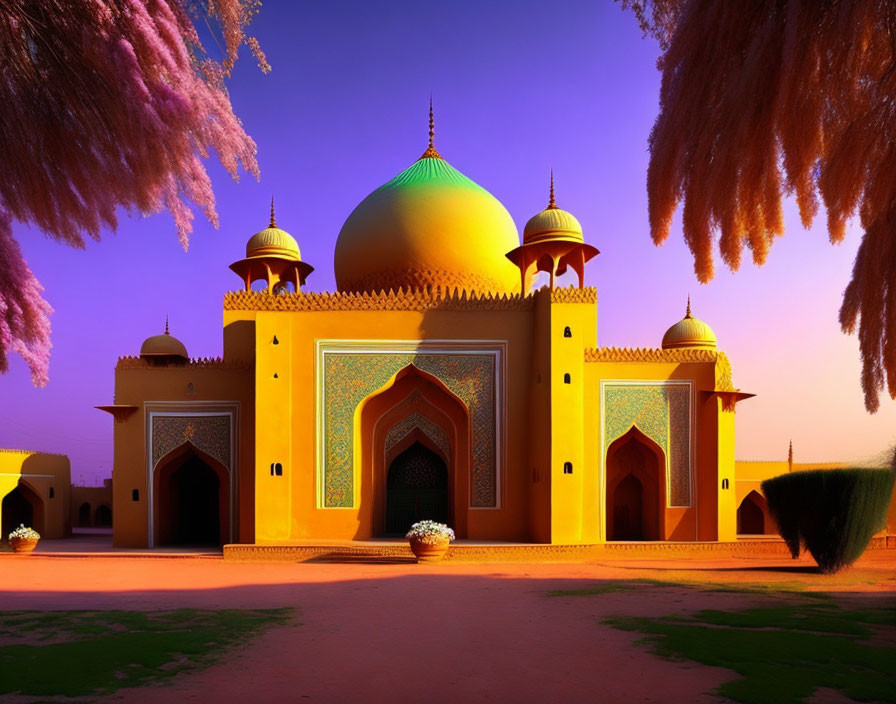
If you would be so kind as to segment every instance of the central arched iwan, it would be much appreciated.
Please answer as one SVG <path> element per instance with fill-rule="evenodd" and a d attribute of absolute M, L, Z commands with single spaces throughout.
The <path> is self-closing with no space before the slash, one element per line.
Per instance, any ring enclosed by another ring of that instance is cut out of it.
<path fill-rule="evenodd" d="M 355 424 L 355 438 L 360 476 L 359 528 L 356 537 L 362 539 L 386 534 L 386 509 L 388 470 L 393 461 L 416 443 L 437 455 L 446 464 L 448 477 L 448 509 L 449 523 L 459 537 L 466 537 L 468 528 L 468 508 L 470 501 L 470 422 L 467 406 L 437 378 L 411 364 L 397 373 L 387 385 L 365 399 L 357 408 Z M 413 428 L 395 444 L 386 449 L 386 437 L 391 429 L 415 412 L 439 428 L 448 439 L 447 449 L 418 427 Z"/>
<path fill-rule="evenodd" d="M 608 540 L 665 540 L 665 525 L 666 485 L 665 458 L 662 448 L 633 425 L 630 430 L 613 442 L 608 449 L 606 463 L 606 534 Z"/>

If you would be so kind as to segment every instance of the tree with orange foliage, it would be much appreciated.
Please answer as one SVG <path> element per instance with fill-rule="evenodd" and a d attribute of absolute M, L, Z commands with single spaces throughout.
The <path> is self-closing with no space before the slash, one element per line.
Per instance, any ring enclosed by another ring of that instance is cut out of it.
<path fill-rule="evenodd" d="M 256 41 L 244 33 L 260 3 L 256 0 L 9 0 L 0 4 L 0 327 L 0 374 L 8 369 L 8 352 L 16 351 L 28 362 L 35 385 L 47 383 L 50 345 L 49 306 L 12 233 L 12 221 L 33 224 L 51 238 L 75 247 L 84 247 L 84 235 L 99 240 L 101 229 L 117 227 L 116 208 L 147 214 L 169 210 L 184 248 L 192 228 L 191 202 L 218 226 L 210 179 L 201 160 L 213 151 L 234 179 L 240 166 L 257 177 L 256 147 L 233 112 L 224 81 L 232 69 L 241 45 L 249 45 L 264 72 L 270 69 Z M 198 21 L 221 30 L 221 56 L 215 60 L 208 55 L 193 24 Z"/>
<path fill-rule="evenodd" d="M 847 221 L 857 213 L 864 232 L 840 311 L 840 325 L 847 334 L 858 330 L 863 367 L 862 382 L 868 412 L 878 411 L 882 389 L 896 399 L 896 4 L 890 0 L 754 0 L 750 2 L 691 0 L 621 0 L 623 8 L 634 10 L 643 30 L 657 39 L 664 51 L 657 65 L 662 73 L 660 111 L 649 139 L 650 161 L 647 178 L 651 234 L 656 245 L 668 238 L 673 215 L 682 202 L 684 237 L 694 256 L 697 278 L 704 283 L 713 278 L 713 245 L 716 238 L 723 261 L 734 271 L 739 267 L 744 244 L 758 266 L 765 262 L 774 238 L 783 235 L 782 196 L 794 196 L 805 228 L 810 226 L 821 202 L 826 210 L 830 240 L 842 241 Z"/>

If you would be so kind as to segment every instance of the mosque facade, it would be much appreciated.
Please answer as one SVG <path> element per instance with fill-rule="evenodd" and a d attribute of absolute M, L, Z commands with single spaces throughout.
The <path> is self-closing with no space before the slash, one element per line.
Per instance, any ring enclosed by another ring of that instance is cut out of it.
<path fill-rule="evenodd" d="M 169 332 L 146 339 L 138 356 L 119 358 L 115 373 L 115 403 L 100 408 L 114 415 L 114 543 L 123 546 L 211 543 L 283 544 L 320 540 L 358 540 L 401 535 L 417 520 L 432 519 L 451 525 L 460 539 L 556 544 L 587 544 L 618 540 L 727 541 L 736 539 L 734 424 L 736 402 L 748 397 L 733 386 L 731 366 L 709 326 L 687 311 L 654 348 L 602 348 L 597 341 L 597 291 L 584 285 L 585 266 L 599 251 L 585 240 L 579 220 L 557 206 L 552 187 L 548 206 L 528 221 L 521 241 L 511 216 L 496 198 L 450 165 L 434 147 L 431 128 L 429 147 L 415 163 L 366 197 L 346 219 L 335 245 L 336 292 L 307 292 L 304 287 L 314 268 L 302 260 L 297 241 L 274 222 L 249 239 L 245 257 L 231 265 L 240 287 L 224 296 L 223 356 L 218 359 L 190 359 L 185 346 Z M 538 271 L 548 273 L 549 285 L 533 290 Z"/>

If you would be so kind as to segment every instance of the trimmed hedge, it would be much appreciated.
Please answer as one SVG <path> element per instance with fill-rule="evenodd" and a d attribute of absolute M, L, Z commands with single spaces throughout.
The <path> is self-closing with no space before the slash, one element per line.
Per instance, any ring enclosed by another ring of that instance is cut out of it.
<path fill-rule="evenodd" d="M 799 556 L 801 546 L 809 551 L 823 573 L 833 573 L 853 563 L 865 550 L 873 535 L 884 528 L 896 472 L 889 469 L 858 469 L 812 470 L 789 473 L 763 481 L 761 487 L 780 534 L 787 544 L 794 558 Z"/>

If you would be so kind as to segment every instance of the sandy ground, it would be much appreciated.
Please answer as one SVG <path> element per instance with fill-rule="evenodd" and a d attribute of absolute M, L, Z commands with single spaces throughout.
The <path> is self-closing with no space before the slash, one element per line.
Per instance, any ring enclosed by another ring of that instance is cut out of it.
<path fill-rule="evenodd" d="M 110 699 L 127 702 L 423 702 L 713 702 L 719 697 L 705 694 L 734 675 L 727 670 L 659 659 L 633 643 L 639 636 L 599 624 L 604 617 L 619 615 L 661 616 L 707 608 L 745 608 L 765 597 L 676 587 L 582 597 L 547 598 L 548 590 L 586 588 L 607 580 L 646 578 L 691 583 L 771 583 L 837 592 L 844 600 L 881 603 L 896 596 L 896 551 L 869 552 L 854 568 L 834 577 L 818 576 L 807 561 L 757 559 L 612 561 L 578 564 L 462 564 L 366 563 L 240 564 L 207 557 L 182 559 L 110 556 L 0 555 L 0 603 L 3 609 L 74 609 L 269 608 L 287 606 L 295 608 L 294 623 L 271 630 L 202 672 L 178 675 L 165 685 L 121 691 Z"/>

